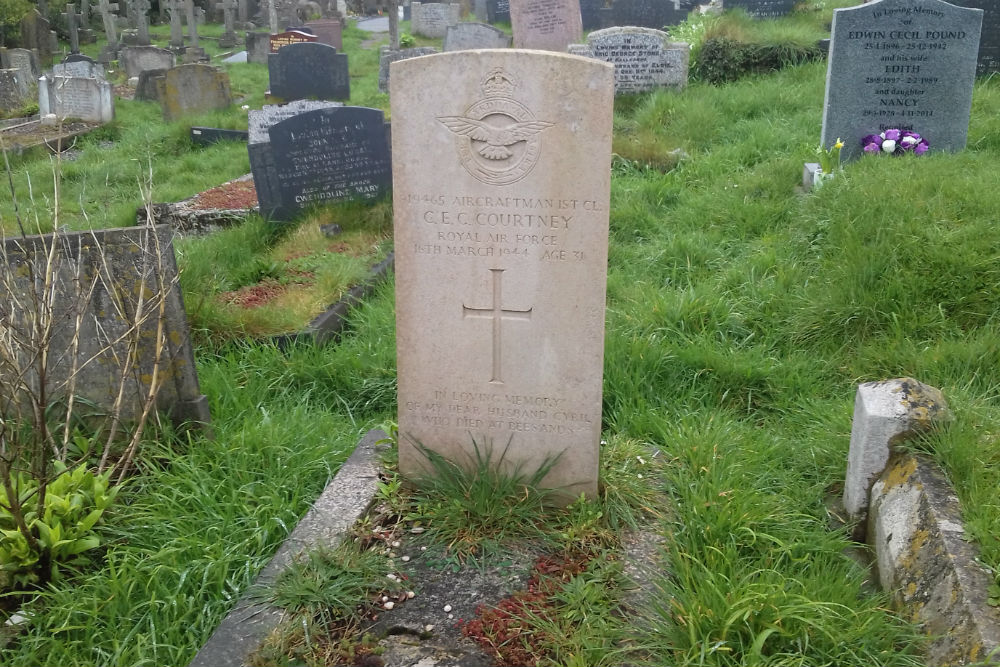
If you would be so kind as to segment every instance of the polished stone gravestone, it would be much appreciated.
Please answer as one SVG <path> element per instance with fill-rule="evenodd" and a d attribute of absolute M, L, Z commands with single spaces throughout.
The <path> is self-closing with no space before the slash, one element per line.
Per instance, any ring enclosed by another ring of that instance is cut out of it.
<path fill-rule="evenodd" d="M 170 69 L 165 73 L 161 101 L 165 120 L 170 121 L 176 120 L 186 114 L 225 108 L 232 103 L 229 75 L 224 71 L 215 67 L 203 64 L 185 64 Z"/>
<path fill-rule="evenodd" d="M 486 17 L 480 17 L 491 23 L 510 23 L 510 4 L 509 0 L 485 0 L 485 9 Z"/>
<path fill-rule="evenodd" d="M 128 78 L 137 77 L 145 70 L 158 69 L 168 69 L 176 65 L 176 55 L 169 50 L 151 46 L 135 46 L 133 47 L 123 47 L 119 53 L 119 64 L 124 67 Z"/>
<path fill-rule="evenodd" d="M 797 0 L 723 0 L 725 10 L 739 8 L 747 12 L 751 17 L 760 19 L 765 18 L 775 18 L 787 15 L 792 11 L 797 3 Z"/>
<path fill-rule="evenodd" d="M 37 54 L 29 49 L 19 48 L 4 48 L 0 47 L 0 68 L 7 69 L 16 69 L 23 73 L 24 76 L 36 81 L 41 75 L 41 68 L 39 63 Z"/>
<path fill-rule="evenodd" d="M 443 43 L 442 51 L 451 51 L 492 48 L 509 48 L 512 38 L 501 30 L 487 24 L 466 22 L 448 27 Z"/>
<path fill-rule="evenodd" d="M 316 35 L 318 42 L 334 47 L 339 51 L 343 50 L 342 29 L 342 22 L 336 19 L 323 19 L 308 21 L 304 25 L 308 28 Z"/>
<path fill-rule="evenodd" d="M 533 49 L 565 52 L 569 44 L 578 43 L 582 37 L 582 22 L 579 0 L 511 0 L 510 5 L 514 47 L 521 49 Z"/>
<path fill-rule="evenodd" d="M 106 123 L 114 119 L 113 88 L 111 83 L 100 78 L 54 76 L 46 82 L 50 113 L 54 113 L 59 119 L 74 118 L 86 121 Z"/>
<path fill-rule="evenodd" d="M 310 205 L 353 200 L 374 200 L 387 193 L 392 186 L 390 156 L 384 123 L 384 115 L 380 110 L 357 107 L 336 107 L 305 112 L 273 125 L 268 130 L 277 179 L 278 202 L 260 202 L 261 213 L 278 220 L 287 220 Z"/>
<path fill-rule="evenodd" d="M 968 8 L 978 8 L 984 11 L 977 65 L 977 75 L 984 75 L 1000 71 L 1000 3 L 996 0 L 952 0 L 950 4 Z"/>
<path fill-rule="evenodd" d="M 307 98 L 327 100 L 345 100 L 350 98 L 350 83 L 347 54 L 338 54 L 335 48 L 322 43 L 297 43 L 283 47 L 278 52 L 268 56 L 269 89 L 268 95 L 288 101 Z"/>
<path fill-rule="evenodd" d="M 292 30 L 269 35 L 269 47 L 270 53 L 276 53 L 282 48 L 291 44 L 318 42 L 317 36 L 303 31 Z"/>
<path fill-rule="evenodd" d="M 458 24 L 460 16 L 460 5 L 456 3 L 425 3 L 411 2 L 411 30 L 413 34 L 431 38 L 443 38 L 446 33 L 448 26 Z"/>
<path fill-rule="evenodd" d="M 690 12 L 696 9 L 701 2 L 697 0 L 614 0 L 610 10 L 610 16 L 605 27 L 624 26 L 634 26 L 661 29 L 668 26 L 679 24 L 686 20 Z"/>
<path fill-rule="evenodd" d="M 392 64 L 393 178 L 398 378 L 399 470 L 406 478 L 430 472 L 418 448 L 422 445 L 461 465 L 469 465 L 475 444 L 529 473 L 558 456 L 543 484 L 558 489 L 567 503 L 583 493 L 593 498 L 597 490 L 601 414 L 614 70 L 609 64 L 576 56 L 508 49 L 501 51 L 462 51 Z"/>
<path fill-rule="evenodd" d="M 862 156 L 862 137 L 889 129 L 913 130 L 929 141 L 931 151 L 954 151 L 963 149 L 966 143 L 983 10 L 961 8 L 939 0 L 877 0 L 868 4 L 834 11 L 826 88 L 821 144 L 830 148 L 839 138 L 845 142 L 840 159 L 850 160 Z"/>
<path fill-rule="evenodd" d="M 606 22 L 610 20 L 611 9 L 605 7 L 605 0 L 580 0 L 581 13 L 582 23 L 584 31 L 589 31 L 604 28 Z"/>
<path fill-rule="evenodd" d="M 668 34 L 651 28 L 631 27 L 618 27 L 595 31 L 589 34 L 585 45 L 570 45 L 569 53 L 600 59 L 615 66 L 615 95 L 637 93 L 665 87 L 683 89 L 687 83 L 690 49 L 688 43 L 670 43 Z"/>
<path fill-rule="evenodd" d="M 105 72 L 104 68 L 101 64 L 85 60 L 76 60 L 78 61 L 66 62 L 53 65 L 52 70 L 52 74 L 56 76 L 92 78 L 105 78 Z"/>
<path fill-rule="evenodd" d="M 389 93 L 389 88 L 391 63 L 401 60 L 435 54 L 440 52 L 436 47 L 416 47 L 404 49 L 393 50 L 386 46 L 383 46 L 380 51 L 380 64 L 378 88 L 380 92 Z"/>

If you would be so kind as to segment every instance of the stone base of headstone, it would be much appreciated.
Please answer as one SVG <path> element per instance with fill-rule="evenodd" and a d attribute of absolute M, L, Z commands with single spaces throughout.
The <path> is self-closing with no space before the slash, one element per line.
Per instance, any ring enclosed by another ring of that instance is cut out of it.
<path fill-rule="evenodd" d="M 106 65 L 118 59 L 118 51 L 119 47 L 118 43 L 113 45 L 106 45 L 101 51 L 97 59 L 99 63 Z"/>
<path fill-rule="evenodd" d="M 139 46 L 141 41 L 140 39 L 137 30 L 131 30 L 126 30 L 121 33 L 120 38 L 122 44 L 130 46 Z"/>
<path fill-rule="evenodd" d="M 219 39 L 218 43 L 221 48 L 231 48 L 237 46 L 239 43 L 239 39 L 235 33 L 232 33 L 228 35 L 222 35 Z"/>
<path fill-rule="evenodd" d="M 90 44 L 96 42 L 96 37 L 93 30 L 88 28 L 89 29 L 79 29 L 78 34 L 79 42 L 82 44 Z"/>
<path fill-rule="evenodd" d="M 823 176 L 823 171 L 819 163 L 804 163 L 803 169 L 802 184 L 803 189 L 808 192 L 816 187 L 822 182 Z"/>
<path fill-rule="evenodd" d="M 199 47 L 189 47 L 184 50 L 182 58 L 182 62 L 186 64 L 204 62 L 208 62 L 210 59 L 203 48 Z"/>

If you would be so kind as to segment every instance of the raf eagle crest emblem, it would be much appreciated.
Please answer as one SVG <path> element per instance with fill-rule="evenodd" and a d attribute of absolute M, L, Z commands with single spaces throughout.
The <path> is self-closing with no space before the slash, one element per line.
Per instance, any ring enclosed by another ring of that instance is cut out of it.
<path fill-rule="evenodd" d="M 455 135 L 456 145 L 463 165 L 469 173 L 482 182 L 494 185 L 504 185 L 514 183 L 528 174 L 537 162 L 540 149 L 540 134 L 554 123 L 537 120 L 525 106 L 510 96 L 517 85 L 513 77 L 500 67 L 491 71 L 480 85 L 485 97 L 470 106 L 463 116 L 443 116 L 436 119 Z"/>

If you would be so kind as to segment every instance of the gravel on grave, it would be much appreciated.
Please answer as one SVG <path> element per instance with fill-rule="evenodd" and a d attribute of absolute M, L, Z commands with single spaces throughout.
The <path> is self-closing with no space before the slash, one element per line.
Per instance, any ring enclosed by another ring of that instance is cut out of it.
<path fill-rule="evenodd" d="M 257 206 L 257 194 L 252 178 L 241 180 L 235 180 L 207 190 L 193 197 L 188 203 L 188 208 L 195 210 L 210 210 L 214 209 L 223 210 L 250 209 Z"/>

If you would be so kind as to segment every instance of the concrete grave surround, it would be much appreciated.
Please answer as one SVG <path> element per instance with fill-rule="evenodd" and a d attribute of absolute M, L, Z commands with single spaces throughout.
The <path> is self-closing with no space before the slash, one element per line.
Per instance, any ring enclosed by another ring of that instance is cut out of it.
<path fill-rule="evenodd" d="M 164 77 L 164 88 L 161 100 L 165 119 L 169 121 L 175 120 L 188 113 L 227 108 L 232 102 L 229 77 L 226 72 L 210 65 L 198 64 L 185 64 L 168 70 Z"/>
<path fill-rule="evenodd" d="M 119 62 L 124 68 L 128 78 L 137 77 L 145 70 L 164 69 L 170 69 L 176 65 L 176 56 L 169 50 L 151 46 L 136 46 L 134 47 L 123 47 L 119 53 Z"/>
<path fill-rule="evenodd" d="M 582 20 L 579 0 L 510 0 L 511 21 L 514 47 L 520 49 L 532 49 L 565 52 L 569 44 L 578 43 L 582 38 Z"/>
<path fill-rule="evenodd" d="M 511 37 L 499 29 L 489 25 L 481 23 L 467 22 L 448 27 L 444 40 L 442 50 L 446 52 L 451 51 L 492 48 L 508 48 L 511 44 Z"/>
<path fill-rule="evenodd" d="M 99 78 L 103 79 L 105 75 L 104 67 L 100 64 L 84 60 L 79 60 L 70 62 L 54 64 L 52 68 L 52 75 L 57 76 L 95 78 Z"/>
<path fill-rule="evenodd" d="M 995 0 L 954 0 L 950 3 L 961 7 L 982 9 L 984 12 L 977 66 L 977 75 L 984 75 L 994 72 L 1000 71 L 1000 4 Z"/>
<path fill-rule="evenodd" d="M 380 63 L 378 87 L 380 92 L 389 93 L 390 72 L 392 63 L 401 60 L 439 53 L 438 49 L 434 47 L 416 47 L 404 49 L 393 50 L 386 46 L 380 49 Z"/>
<path fill-rule="evenodd" d="M 51 390 L 63 385 L 72 371 L 73 327 L 63 325 L 74 322 L 78 313 L 83 313 L 79 355 L 81 361 L 97 356 L 96 361 L 81 368 L 75 386 L 77 394 L 104 409 L 111 409 L 118 391 L 118 371 L 108 372 L 127 358 L 128 339 L 123 337 L 131 325 L 111 303 L 113 299 L 124 298 L 126 311 L 135 312 L 132 296 L 167 285 L 164 315 L 166 351 L 159 370 L 164 383 L 157 397 L 157 406 L 179 422 L 190 420 L 205 422 L 210 420 L 206 398 L 200 391 L 189 336 L 188 326 L 179 286 L 175 281 L 177 271 L 172 244 L 173 233 L 168 227 L 150 227 L 128 228 L 62 233 L 55 238 L 55 252 L 60 258 L 55 280 L 56 292 L 52 349 L 55 353 L 49 368 Z M 158 317 L 152 317 L 142 324 L 137 353 L 136 372 L 127 383 L 122 417 L 129 420 L 139 418 L 152 374 Z M 16 269 L 30 258 L 45 266 L 45 255 L 53 245 L 53 235 L 6 239 L 4 243 L 4 258 L 16 277 L 26 275 Z M 88 299 L 78 297 L 73 285 L 78 267 L 85 286 L 97 285 Z M 109 295 L 111 287 L 121 287 L 116 298 Z"/>
<path fill-rule="evenodd" d="M 929 429 L 937 422 L 951 419 L 947 403 L 939 390 L 911 378 L 901 378 L 885 381 L 860 384 L 856 396 L 843 499 L 845 508 L 850 518 L 856 520 L 863 518 L 867 512 L 869 493 L 875 479 L 884 470 L 893 446 L 918 433 Z"/>
<path fill-rule="evenodd" d="M 983 11 L 961 8 L 939 0 L 877 0 L 861 6 L 834 10 L 826 89 L 821 144 L 831 148 L 838 138 L 845 142 L 840 159 L 847 161 L 862 156 L 861 138 L 891 128 L 916 131 L 929 141 L 931 151 L 955 151 L 963 149 L 966 144 Z"/>
<path fill-rule="evenodd" d="M 269 95 L 288 101 L 299 99 L 312 98 L 327 100 L 347 100 L 350 96 L 350 81 L 347 55 L 338 53 L 334 47 L 316 42 L 302 42 L 282 47 L 279 52 L 268 55 Z"/>
<path fill-rule="evenodd" d="M 412 2 L 411 7 L 411 29 L 413 34 L 431 38 L 445 38 L 448 26 L 456 25 L 459 21 L 460 15 L 460 5 L 456 3 L 424 3 Z"/>
<path fill-rule="evenodd" d="M 725 10 L 740 8 L 744 10 L 751 16 L 759 19 L 780 17 L 789 14 L 797 3 L 797 0 L 723 0 L 723 6 Z"/>
<path fill-rule="evenodd" d="M 114 119 L 113 88 L 111 83 L 99 78 L 53 76 L 47 83 L 47 93 L 51 112 L 59 118 L 77 118 L 81 120 L 106 123 Z"/>
<path fill-rule="evenodd" d="M 613 66 L 582 57 L 510 49 L 454 52 L 392 63 L 393 181 L 397 279 L 396 284 L 400 471 L 408 478 L 426 471 L 418 442 L 461 464 L 468 464 L 474 440 L 498 456 L 510 444 L 505 461 L 535 470 L 549 457 L 561 456 L 544 483 L 560 489 L 566 498 L 596 493 L 600 436 L 613 88 Z"/>
<path fill-rule="evenodd" d="M 655 29 L 636 27 L 619 27 L 596 31 L 589 34 L 586 45 L 570 45 L 570 52 L 605 61 L 615 65 L 615 84 L 616 94 L 636 93 L 664 87 L 683 89 L 687 82 L 690 49 L 687 43 L 670 43 L 666 33 Z"/>

